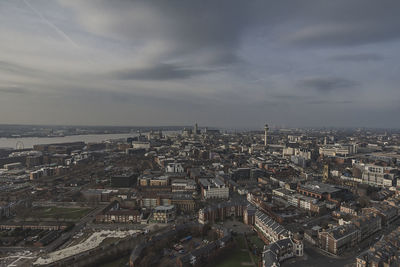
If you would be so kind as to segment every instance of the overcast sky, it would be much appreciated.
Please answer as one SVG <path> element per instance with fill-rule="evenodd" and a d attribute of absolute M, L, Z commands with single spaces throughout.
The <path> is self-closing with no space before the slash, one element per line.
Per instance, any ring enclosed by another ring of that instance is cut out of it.
<path fill-rule="evenodd" d="M 0 123 L 108 125 L 185 125 L 197 122 L 201 125 L 228 127 L 261 127 L 265 123 L 282 126 L 400 127 L 400 0 L 394 0 L 285 0 L 273 1 L 159 0 L 131 1 L 123 0 L 0 0 Z"/>

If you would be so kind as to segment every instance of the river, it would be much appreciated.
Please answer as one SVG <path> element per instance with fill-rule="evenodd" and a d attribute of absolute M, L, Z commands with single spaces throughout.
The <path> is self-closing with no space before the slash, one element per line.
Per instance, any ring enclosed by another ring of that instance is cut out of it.
<path fill-rule="evenodd" d="M 13 138 L 0 138 L 0 148 L 16 148 L 17 143 L 22 142 L 24 148 L 31 148 L 37 144 L 47 144 L 58 143 L 73 142 L 82 141 L 86 143 L 91 142 L 101 142 L 106 140 L 117 139 L 125 139 L 129 137 L 133 137 L 139 135 L 136 133 L 127 133 L 125 134 L 102 134 L 80 135 L 76 135 L 60 137 L 35 137 Z"/>

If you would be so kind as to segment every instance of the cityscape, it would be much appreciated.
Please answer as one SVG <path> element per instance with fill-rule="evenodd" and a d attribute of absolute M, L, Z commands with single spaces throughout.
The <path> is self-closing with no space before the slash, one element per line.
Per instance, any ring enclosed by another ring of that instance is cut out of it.
<path fill-rule="evenodd" d="M 279 0 L 167 0 L 0 0 L 0 266 L 11 267 L 388 267 L 400 267 L 400 15 L 400 0 Z"/>
<path fill-rule="evenodd" d="M 332 266 L 395 266 L 399 265 L 400 205 L 400 190 L 397 184 L 400 162 L 400 130 L 372 130 L 276 129 L 265 125 L 258 130 L 245 132 L 230 132 L 196 125 L 173 131 L 152 130 L 136 132 L 129 138 L 109 139 L 99 142 L 70 142 L 35 145 L 31 148 L 14 147 L 0 149 L 1 182 L 0 261 L 5 266 L 258 266 L 317 266 L 328 263 Z"/>

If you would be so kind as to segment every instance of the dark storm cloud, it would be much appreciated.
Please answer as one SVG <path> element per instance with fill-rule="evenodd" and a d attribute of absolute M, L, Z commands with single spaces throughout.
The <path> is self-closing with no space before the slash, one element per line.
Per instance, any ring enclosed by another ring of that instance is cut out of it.
<path fill-rule="evenodd" d="M 93 33 L 133 43 L 161 43 L 162 50 L 152 58 L 152 64 L 162 63 L 171 58 L 179 58 L 181 62 L 176 62 L 170 72 L 173 78 L 190 77 L 193 73 L 182 69 L 188 62 L 204 68 L 222 65 L 241 64 L 247 60 L 237 52 L 249 32 L 266 38 L 267 42 L 286 42 L 303 47 L 352 46 L 394 40 L 400 37 L 400 22 L 397 11 L 400 10 L 400 1 L 394 0 L 375 1 L 371 0 L 360 0 L 316 1 L 312 0 L 296 1 L 263 1 L 259 0 L 249 1 L 230 0 L 214 1 L 210 0 L 198 1 L 127 1 L 121 0 L 109 1 L 105 0 L 81 3 L 83 1 L 59 0 L 76 10 L 83 24 Z M 168 73 L 166 65 L 155 70 L 155 80 L 165 79 L 163 73 Z M 151 70 L 137 74 L 140 79 L 151 79 Z M 130 79 L 131 71 L 123 71 L 121 76 Z M 354 56 L 351 60 L 362 60 L 361 57 Z"/>
<path fill-rule="evenodd" d="M 199 1 L 127 1 L 117 0 L 112 2 L 103 0 L 98 2 L 87 2 L 82 6 L 81 1 L 72 2 L 65 1 L 66 6 L 73 6 L 80 15 L 82 22 L 87 26 L 89 30 L 97 34 L 134 43 L 139 42 L 162 43 L 165 50 L 160 56 L 159 62 L 166 58 L 177 57 L 193 63 L 206 66 L 223 65 L 228 65 L 242 62 L 237 52 L 247 31 L 259 26 L 263 27 L 267 24 L 275 24 L 281 17 L 282 13 L 295 11 L 299 4 L 294 2 L 286 3 L 259 1 L 237 1 L 233 0 L 213 1 L 209 0 Z M 137 36 L 142 36 L 138 40 Z"/>
<path fill-rule="evenodd" d="M 167 64 L 163 63 L 154 66 L 142 69 L 135 69 L 121 70 L 115 71 L 107 75 L 109 77 L 114 79 L 131 80 L 164 80 L 185 79 L 193 76 L 207 73 L 207 71 L 201 70 L 185 69 L 173 64 Z"/>
<path fill-rule="evenodd" d="M 213 44 L 219 46 L 221 45 L 225 48 L 235 46 L 241 41 L 241 35 L 246 29 L 259 27 L 266 29 L 293 22 L 300 26 L 294 26 L 293 42 L 315 45 L 351 45 L 377 42 L 396 39 L 400 37 L 400 21 L 397 16 L 400 9 L 400 1 L 392 0 L 375 1 L 371 0 L 356 0 L 348 1 L 344 0 L 332 1 L 327 0 L 319 1 L 312 0 L 298 1 L 231 1 L 185 1 L 182 5 L 182 1 L 147 1 L 148 5 L 168 16 L 173 16 L 173 30 L 174 36 L 184 38 L 185 43 L 196 47 Z"/>
<path fill-rule="evenodd" d="M 315 78 L 310 78 L 299 81 L 298 84 L 301 88 L 312 89 L 319 92 L 324 93 L 326 93 L 334 91 L 341 91 L 351 89 L 357 86 L 359 83 L 355 81 L 341 78 L 333 77 L 317 77 Z"/>
<path fill-rule="evenodd" d="M 363 54 L 349 54 L 339 55 L 331 57 L 331 59 L 338 61 L 358 62 L 373 61 L 380 61 L 384 59 L 384 58 L 382 55 L 374 53 L 365 53 Z"/>
<path fill-rule="evenodd" d="M 400 10 L 400 1 L 394 0 L 372 1 L 374 0 L 358 0 L 344 1 L 308 1 L 304 2 L 304 6 L 309 8 L 309 11 L 300 12 L 301 17 L 298 17 L 299 22 L 302 22 L 302 26 L 298 28 L 286 39 L 295 44 L 299 44 L 305 46 L 350 46 L 395 40 L 400 38 L 400 21 L 398 18 L 398 10 Z"/>

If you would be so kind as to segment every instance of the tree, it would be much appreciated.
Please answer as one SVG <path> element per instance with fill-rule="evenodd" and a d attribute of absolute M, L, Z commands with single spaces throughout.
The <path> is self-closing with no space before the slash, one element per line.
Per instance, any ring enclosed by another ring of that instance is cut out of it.
<path fill-rule="evenodd" d="M 211 225 L 210 224 L 206 224 L 205 226 L 204 224 L 202 231 L 202 235 L 203 237 L 207 235 L 208 231 L 211 230 Z"/>
<path fill-rule="evenodd" d="M 323 220 L 320 225 L 322 225 L 320 226 L 324 229 L 328 228 L 329 222 L 325 220 Z"/>
<path fill-rule="evenodd" d="M 156 255 L 154 251 L 150 251 L 146 256 L 145 255 L 141 261 L 139 266 L 148 267 L 150 267 L 151 266 L 153 262 L 156 257 Z"/>
<path fill-rule="evenodd" d="M 370 202 L 369 198 L 367 196 L 363 196 L 359 198 L 358 201 L 359 204 L 361 208 L 364 208 L 369 206 Z"/>

